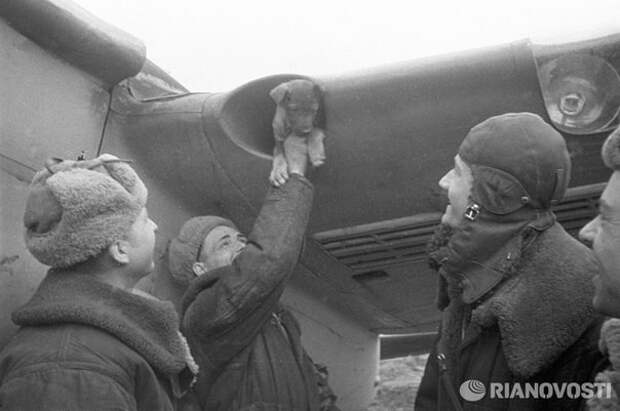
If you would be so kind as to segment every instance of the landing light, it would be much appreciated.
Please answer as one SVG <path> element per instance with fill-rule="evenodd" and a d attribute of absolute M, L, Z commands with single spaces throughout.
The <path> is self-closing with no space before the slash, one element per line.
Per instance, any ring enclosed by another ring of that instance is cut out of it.
<path fill-rule="evenodd" d="M 592 134 L 610 130 L 618 124 L 618 117 L 620 110 L 620 77 L 612 65 L 600 57 L 586 54 L 573 54 L 556 58 L 546 62 L 539 67 L 539 78 L 546 109 L 551 120 L 558 129 L 571 134 Z"/>

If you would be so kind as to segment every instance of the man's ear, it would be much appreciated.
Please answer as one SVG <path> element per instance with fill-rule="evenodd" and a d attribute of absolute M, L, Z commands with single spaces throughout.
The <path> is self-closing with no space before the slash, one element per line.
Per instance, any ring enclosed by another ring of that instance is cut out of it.
<path fill-rule="evenodd" d="M 118 240 L 108 247 L 108 252 L 111 258 L 121 265 L 128 264 L 129 262 L 129 256 L 128 251 L 129 245 L 126 240 Z"/>
<path fill-rule="evenodd" d="M 313 92 L 318 101 L 320 102 L 322 98 L 324 91 L 318 84 L 314 83 L 313 86 Z"/>
<path fill-rule="evenodd" d="M 204 265 L 204 263 L 200 262 L 194 262 L 192 266 L 192 270 L 196 276 L 200 276 L 206 273 L 207 271 Z"/>

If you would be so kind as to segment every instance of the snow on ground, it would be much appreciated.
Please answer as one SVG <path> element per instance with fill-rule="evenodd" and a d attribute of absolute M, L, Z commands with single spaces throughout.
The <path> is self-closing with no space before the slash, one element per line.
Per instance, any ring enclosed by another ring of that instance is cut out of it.
<path fill-rule="evenodd" d="M 377 388 L 377 395 L 375 401 L 368 409 L 368 411 L 409 411 L 413 410 L 414 401 L 417 390 L 422 377 L 428 355 L 412 356 L 380 361 L 380 367 L 379 380 Z"/>

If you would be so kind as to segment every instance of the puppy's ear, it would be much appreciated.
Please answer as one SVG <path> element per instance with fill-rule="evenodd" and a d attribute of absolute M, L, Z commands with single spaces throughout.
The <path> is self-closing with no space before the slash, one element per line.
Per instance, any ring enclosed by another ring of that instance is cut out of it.
<path fill-rule="evenodd" d="M 269 94 L 272 99 L 277 103 L 275 104 L 280 104 L 288 95 L 289 91 L 289 87 L 287 83 L 282 83 L 271 90 Z"/>
<path fill-rule="evenodd" d="M 320 100 L 324 91 L 318 84 L 314 83 L 313 87 L 313 91 L 316 97 Z"/>

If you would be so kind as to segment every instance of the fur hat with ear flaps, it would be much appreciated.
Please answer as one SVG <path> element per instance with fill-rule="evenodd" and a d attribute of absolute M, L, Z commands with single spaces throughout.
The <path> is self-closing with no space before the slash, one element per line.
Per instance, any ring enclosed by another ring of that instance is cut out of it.
<path fill-rule="evenodd" d="M 614 170 L 620 170 L 620 127 L 618 127 L 610 134 L 606 140 L 603 145 L 601 154 L 604 162 L 606 166 Z"/>
<path fill-rule="evenodd" d="M 147 190 L 142 181 L 127 162 L 109 154 L 104 154 L 92 160 L 77 161 L 52 159 L 47 161 L 46 166 L 34 176 L 30 186 L 23 220 L 26 229 L 25 238 L 27 247 L 34 257 L 43 264 L 58 268 L 66 268 L 85 261 L 99 254 L 116 241 L 124 237 L 147 202 Z"/>

